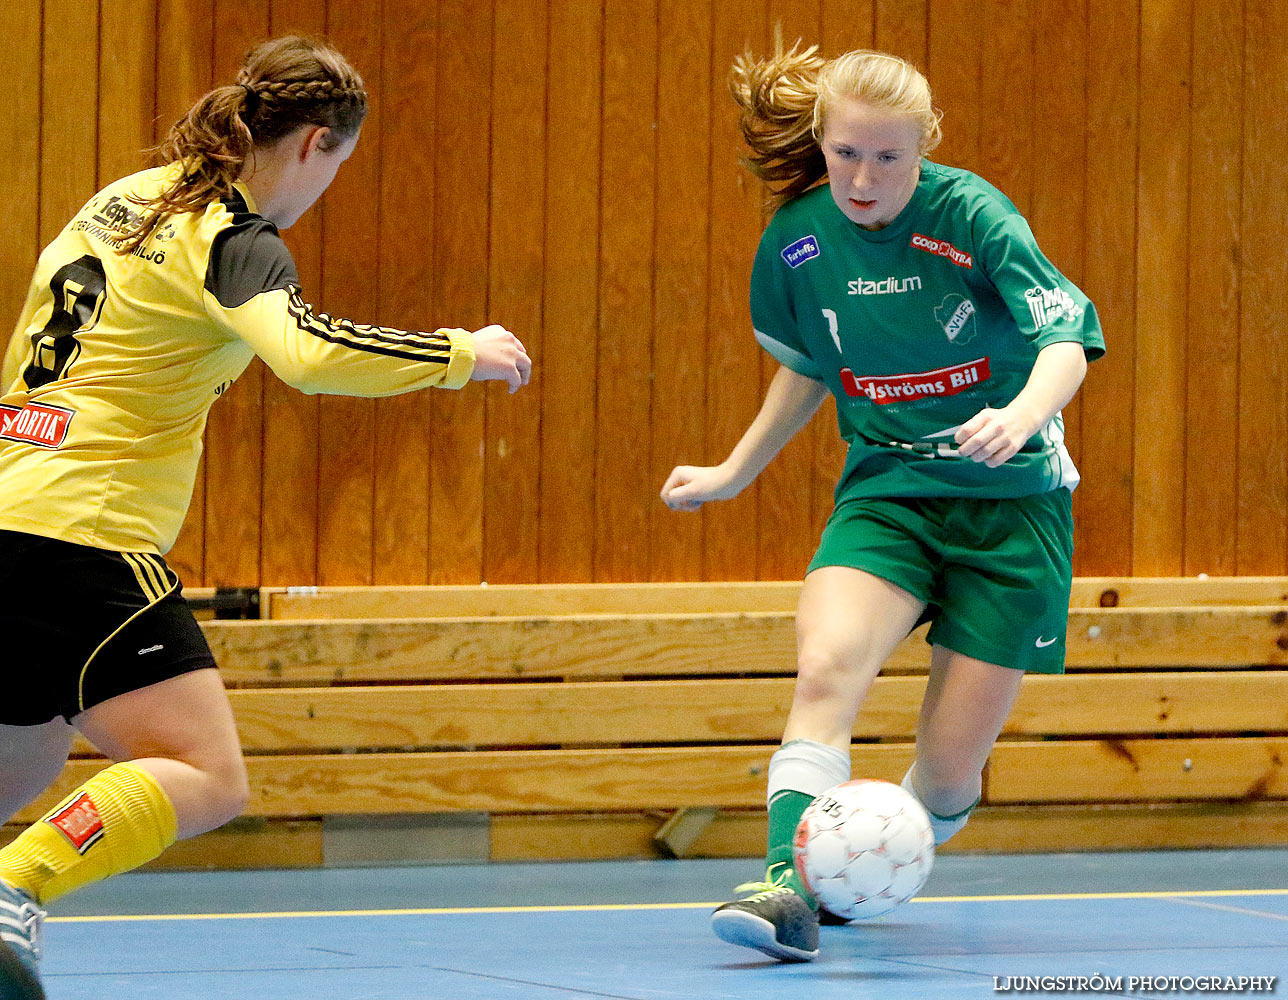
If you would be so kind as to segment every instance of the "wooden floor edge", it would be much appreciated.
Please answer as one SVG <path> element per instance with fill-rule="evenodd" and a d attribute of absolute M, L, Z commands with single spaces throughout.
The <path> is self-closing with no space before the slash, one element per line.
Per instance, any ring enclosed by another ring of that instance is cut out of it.
<path fill-rule="evenodd" d="M 146 868 L 156 871 L 227 870 L 474 861 L 639 860 L 672 856 L 656 840 L 673 813 L 652 812 L 434 817 L 345 817 L 341 820 L 279 820 L 246 818 L 172 847 Z M 1029 853 L 1164 849 L 1217 849 L 1288 846 L 1288 801 L 1276 802 L 1016 807 L 982 807 L 963 831 L 940 853 Z M 720 810 L 685 846 L 685 858 L 757 858 L 764 849 L 765 815 L 759 810 Z M 10 843 L 23 828 L 18 825 L 0 826 L 0 847 Z M 373 845 L 365 856 L 354 845 Z"/>

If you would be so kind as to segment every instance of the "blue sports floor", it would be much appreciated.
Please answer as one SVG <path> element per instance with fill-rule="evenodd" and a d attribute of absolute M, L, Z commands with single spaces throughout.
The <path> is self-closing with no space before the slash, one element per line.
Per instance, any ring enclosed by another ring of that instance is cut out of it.
<path fill-rule="evenodd" d="M 907 1000 L 1074 993 L 1072 980 L 1050 982 L 1047 994 L 1023 990 L 1031 976 L 1100 977 L 1101 996 L 1189 996 L 1182 977 L 1277 977 L 1273 991 L 1237 995 L 1288 995 L 1288 849 L 1019 856 L 942 856 L 920 898 L 877 921 L 821 929 L 821 957 L 811 964 L 782 965 L 714 938 L 707 915 L 736 883 L 758 875 L 754 861 L 678 861 L 465 865 L 272 872 L 129 874 L 59 901 L 46 928 L 46 957 L 41 966 L 49 1000 L 101 1000 L 105 997 L 264 1000 L 358 1000 L 428 998 L 451 1000 L 610 998 L 625 1000 L 778 998 Z M 1133 988 L 1129 977 L 1177 977 L 1175 990 Z"/>

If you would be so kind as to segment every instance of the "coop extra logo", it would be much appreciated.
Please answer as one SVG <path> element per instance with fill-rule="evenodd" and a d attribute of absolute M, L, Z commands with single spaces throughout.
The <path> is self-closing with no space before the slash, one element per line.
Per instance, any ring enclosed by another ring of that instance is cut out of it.
<path fill-rule="evenodd" d="M 973 257 L 957 248 L 950 242 L 921 234 L 916 232 L 911 238 L 910 246 L 938 256 L 945 257 L 957 266 L 973 270 Z"/>

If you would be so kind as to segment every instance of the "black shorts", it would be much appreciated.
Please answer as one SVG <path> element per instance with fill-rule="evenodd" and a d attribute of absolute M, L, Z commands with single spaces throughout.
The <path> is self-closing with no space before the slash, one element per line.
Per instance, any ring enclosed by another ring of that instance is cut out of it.
<path fill-rule="evenodd" d="M 119 553 L 24 533 L 0 529 L 0 721 L 4 725 L 40 725 L 60 716 L 70 721 L 77 714 L 108 699 L 191 671 L 216 666 L 204 635 L 181 594 L 181 582 L 160 556 L 143 553 Z"/>

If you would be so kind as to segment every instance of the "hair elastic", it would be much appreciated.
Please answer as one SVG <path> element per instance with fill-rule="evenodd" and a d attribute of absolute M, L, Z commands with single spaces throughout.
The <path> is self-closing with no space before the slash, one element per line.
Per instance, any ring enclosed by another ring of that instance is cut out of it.
<path fill-rule="evenodd" d="M 251 86 L 242 82 L 240 85 L 245 93 L 245 115 L 248 119 L 253 116 L 259 105 L 261 98 L 259 93 Z"/>

